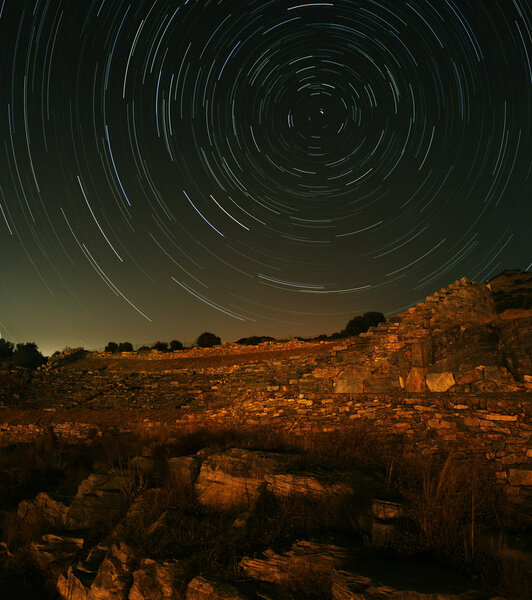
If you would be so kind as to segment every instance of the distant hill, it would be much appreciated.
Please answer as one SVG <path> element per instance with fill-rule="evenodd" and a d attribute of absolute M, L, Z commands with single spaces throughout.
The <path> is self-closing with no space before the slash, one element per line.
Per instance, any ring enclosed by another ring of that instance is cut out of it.
<path fill-rule="evenodd" d="M 528 310 L 532 309 L 532 272 L 529 272 L 516 269 L 505 270 L 487 283 L 491 291 L 496 310 L 498 314 L 510 309 L 523 309 Z"/>

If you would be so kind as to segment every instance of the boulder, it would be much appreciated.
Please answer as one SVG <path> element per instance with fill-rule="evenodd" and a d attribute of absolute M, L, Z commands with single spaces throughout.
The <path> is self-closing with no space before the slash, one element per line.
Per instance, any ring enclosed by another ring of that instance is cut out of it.
<path fill-rule="evenodd" d="M 306 541 L 295 542 L 289 552 L 279 554 L 270 549 L 266 550 L 261 557 L 245 557 L 241 560 L 240 565 L 244 573 L 252 579 L 263 581 L 280 585 L 288 585 L 296 577 L 304 579 L 306 575 L 326 575 L 332 573 L 334 569 L 344 567 L 356 554 L 345 548 L 330 544 L 324 544 Z"/>
<path fill-rule="evenodd" d="M 237 509 L 245 510 L 254 505 L 265 485 L 266 477 L 271 474 L 287 470 L 292 457 L 278 453 L 246 450 L 234 448 L 229 450 L 211 455 L 203 462 L 198 478 L 194 487 L 199 501 L 202 505 L 222 510 Z"/>
<path fill-rule="evenodd" d="M 184 580 L 186 575 L 185 567 L 181 561 L 173 560 L 159 562 L 146 558 L 140 561 L 137 569 L 133 573 L 133 583 L 129 593 L 128 600 L 175 600 L 180 586 Z"/>
<path fill-rule="evenodd" d="M 31 545 L 31 552 L 35 559 L 41 568 L 45 569 L 52 564 L 58 564 L 71 560 L 78 555 L 84 544 L 84 540 L 80 538 L 48 534 L 43 536 L 39 542 L 33 542 Z"/>
<path fill-rule="evenodd" d="M 186 600 L 248 600 L 246 596 L 239 592 L 235 587 L 225 584 L 200 576 L 191 580 L 188 585 L 186 592 Z"/>
<path fill-rule="evenodd" d="M 200 462 L 198 458 L 193 456 L 181 456 L 168 459 L 168 466 L 170 477 L 173 483 L 179 486 L 188 487 L 192 486 L 196 480 L 200 469 Z"/>
<path fill-rule="evenodd" d="M 65 524 L 65 519 L 68 509 L 66 505 L 59 501 L 54 499 L 45 493 L 41 492 L 34 499 L 21 501 L 18 506 L 17 511 L 17 517 L 26 522 L 44 522 L 47 528 L 62 529 Z"/>
<path fill-rule="evenodd" d="M 65 528 L 72 530 L 97 528 L 103 525 L 110 525 L 119 517 L 125 506 L 131 485 L 131 480 L 128 476 L 116 473 L 96 473 L 91 475 L 81 483 L 70 507 L 65 517 Z"/>
<path fill-rule="evenodd" d="M 89 590 L 84 584 L 78 576 L 78 574 L 73 567 L 69 567 L 66 574 L 60 574 L 57 581 L 56 588 L 59 595 L 62 600 L 87 600 Z"/>
<path fill-rule="evenodd" d="M 128 593 L 133 581 L 132 572 L 135 558 L 130 549 L 121 542 L 119 546 L 113 546 L 99 567 L 97 575 L 92 584 L 88 593 L 87 600 L 128 600 Z"/>

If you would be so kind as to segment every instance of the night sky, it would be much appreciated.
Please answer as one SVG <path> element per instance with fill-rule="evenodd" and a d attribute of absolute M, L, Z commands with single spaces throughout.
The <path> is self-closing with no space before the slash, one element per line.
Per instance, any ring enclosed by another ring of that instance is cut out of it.
<path fill-rule="evenodd" d="M 529 0 L 343 0 L 309 3 L 279 0 L 15 0 L 0 0 L 0 334 L 13 342 L 36 341 L 45 354 L 69 345 L 102 348 L 109 340 L 145 343 L 176 338 L 188 344 L 206 329 L 229 341 L 248 335 L 283 337 L 329 333 L 341 329 L 352 316 L 371 310 L 395 313 L 461 277 L 485 281 L 505 268 L 532 269 L 532 8 Z"/>

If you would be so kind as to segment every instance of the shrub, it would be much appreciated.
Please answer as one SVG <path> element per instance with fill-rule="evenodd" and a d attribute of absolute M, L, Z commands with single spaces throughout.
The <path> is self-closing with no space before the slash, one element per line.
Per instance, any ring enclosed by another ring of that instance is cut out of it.
<path fill-rule="evenodd" d="M 239 339 L 236 343 L 240 345 L 247 345 L 254 346 L 266 342 L 275 341 L 275 338 L 267 336 L 250 336 L 252 337 L 247 337 Z"/>
<path fill-rule="evenodd" d="M 0 360 L 3 359 L 11 358 L 13 355 L 14 346 L 12 342 L 7 342 L 4 338 L 0 338 Z"/>
<path fill-rule="evenodd" d="M 153 350 L 157 350 L 163 352 L 167 352 L 168 350 L 168 343 L 166 342 L 157 341 L 152 347 Z"/>
<path fill-rule="evenodd" d="M 197 346 L 205 348 L 209 348 L 221 344 L 221 339 L 213 333 L 209 332 L 204 332 L 198 337 L 196 342 Z"/>
<path fill-rule="evenodd" d="M 148 346 L 144 345 L 137 349 L 137 352 L 141 353 L 145 352 L 149 352 L 150 350 L 150 348 Z"/>
<path fill-rule="evenodd" d="M 356 316 L 348 322 L 342 333 L 343 336 L 355 336 L 367 331 L 371 327 L 378 325 L 380 323 L 385 321 L 385 318 L 383 314 L 379 312 L 368 312 L 360 316 Z"/>
<path fill-rule="evenodd" d="M 121 342 L 118 346 L 117 351 L 120 352 L 131 352 L 133 351 L 133 347 L 131 343 L 129 342 Z"/>
<path fill-rule="evenodd" d="M 170 343 L 169 348 L 170 346 L 170 351 L 176 351 L 181 350 L 183 349 L 183 345 L 180 341 L 176 340 L 172 340 Z"/>
<path fill-rule="evenodd" d="M 43 355 L 39 352 L 36 343 L 18 343 L 16 349 L 13 355 L 13 360 L 16 366 L 32 369 L 34 369 L 42 365 L 46 360 Z"/>
<path fill-rule="evenodd" d="M 105 348 L 105 352 L 114 353 L 118 351 L 118 345 L 116 342 L 112 342 L 112 341 L 108 343 Z"/>

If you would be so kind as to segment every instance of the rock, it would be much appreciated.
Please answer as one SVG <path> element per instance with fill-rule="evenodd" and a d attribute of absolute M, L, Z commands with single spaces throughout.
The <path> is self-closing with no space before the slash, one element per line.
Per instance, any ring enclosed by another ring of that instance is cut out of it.
<path fill-rule="evenodd" d="M 41 492 L 32 500 L 26 500 L 19 503 L 17 510 L 17 517 L 26 522 L 40 522 L 44 521 L 45 527 L 56 529 L 63 529 L 65 522 L 65 517 L 69 508 L 65 504 L 52 498 L 48 494 Z"/>
<path fill-rule="evenodd" d="M 133 572 L 133 584 L 129 592 L 128 600 L 173 600 L 177 598 L 177 592 L 180 585 L 184 580 L 186 573 L 185 567 L 182 562 L 175 560 L 160 562 L 147 558 L 141 560 L 136 571 Z"/>
<path fill-rule="evenodd" d="M 200 576 L 191 580 L 188 585 L 186 592 L 186 600 L 247 600 L 247 597 L 240 593 L 235 587 L 225 584 Z"/>
<path fill-rule="evenodd" d="M 265 478 L 267 490 L 281 497 L 297 495 L 302 495 L 312 497 L 331 498 L 329 499 L 344 497 L 353 493 L 353 488 L 349 485 L 341 481 L 342 477 L 338 473 L 338 479 L 334 478 L 331 473 L 329 478 L 316 473 L 304 472 L 299 473 L 284 473 L 267 475 Z"/>
<path fill-rule="evenodd" d="M 387 500 L 375 499 L 372 504 L 371 508 L 371 512 L 374 517 L 380 520 L 388 520 L 400 518 L 404 516 L 404 506 L 400 503 Z"/>
<path fill-rule="evenodd" d="M 87 600 L 128 600 L 128 593 L 133 581 L 131 570 L 135 559 L 130 549 L 121 542 L 119 546 L 113 546 L 108 554 L 101 564 L 96 577 L 93 582 L 88 593 Z"/>
<path fill-rule="evenodd" d="M 240 565 L 245 574 L 250 578 L 276 584 L 287 585 L 297 573 L 297 577 L 305 577 L 305 573 L 330 574 L 335 568 L 340 568 L 353 558 L 354 554 L 345 548 L 329 544 L 323 544 L 305 541 L 295 542 L 290 551 L 283 554 L 279 554 L 270 549 L 265 551 L 261 558 L 245 557 L 241 560 Z"/>
<path fill-rule="evenodd" d="M 291 457 L 279 453 L 252 451 L 234 448 L 227 451 L 211 455 L 203 463 L 197 481 L 194 487 L 199 501 L 203 505 L 221 510 L 236 509 L 246 510 L 255 503 L 261 491 L 264 487 L 266 476 L 286 469 L 290 463 Z"/>
<path fill-rule="evenodd" d="M 180 457 L 173 457 L 168 460 L 168 467 L 171 479 L 176 484 L 185 487 L 189 487 L 193 485 L 197 478 L 200 467 L 200 462 L 197 457 L 191 456 L 184 456 Z"/>
<path fill-rule="evenodd" d="M 453 374 L 450 372 L 444 372 L 442 373 L 431 373 L 427 374 L 426 378 L 426 382 L 428 389 L 432 392 L 446 392 L 456 383 Z"/>
<path fill-rule="evenodd" d="M 520 469 L 510 469 L 508 473 L 508 480 L 511 485 L 520 486 L 532 486 L 532 470 Z"/>
<path fill-rule="evenodd" d="M 422 392 L 426 391 L 426 385 L 425 381 L 426 369 L 421 367 L 412 367 L 409 372 L 405 382 L 405 392 Z"/>
<path fill-rule="evenodd" d="M 31 545 L 31 552 L 38 564 L 44 569 L 53 563 L 60 563 L 71 560 L 79 553 L 83 546 L 84 540 L 79 538 L 48 534 L 41 537 L 41 542 L 33 542 Z"/>
<path fill-rule="evenodd" d="M 85 586 L 77 575 L 73 567 L 69 567 L 66 574 L 60 574 L 57 581 L 56 588 L 62 600 L 87 600 L 89 589 Z"/>
<path fill-rule="evenodd" d="M 92 474 L 80 484 L 78 491 L 65 517 L 65 525 L 67 529 L 91 529 L 110 525 L 117 520 L 125 507 L 132 483 L 131 479 L 127 476 L 115 473 Z"/>

